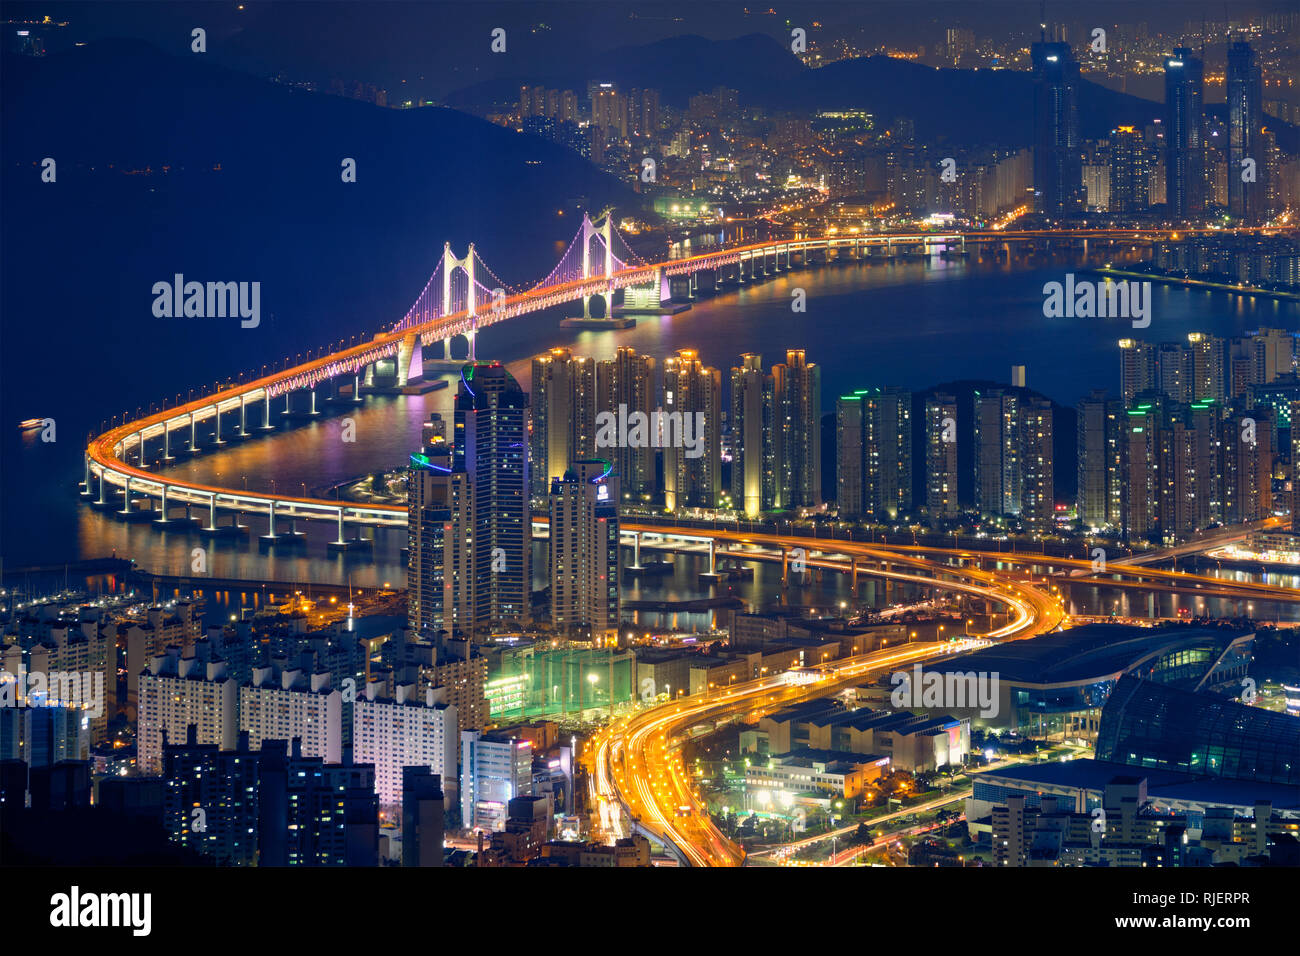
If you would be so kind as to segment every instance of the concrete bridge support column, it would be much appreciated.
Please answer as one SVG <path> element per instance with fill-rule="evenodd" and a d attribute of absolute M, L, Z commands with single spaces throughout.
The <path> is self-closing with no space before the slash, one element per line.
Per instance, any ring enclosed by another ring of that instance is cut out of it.
<path fill-rule="evenodd" d="M 159 515 L 155 522 L 157 524 L 163 525 L 168 524 L 166 486 L 164 483 L 161 487 L 159 505 L 158 511 Z"/>
<path fill-rule="evenodd" d="M 360 377 L 359 373 L 354 373 L 354 379 L 353 396 L 352 401 L 359 404 L 362 400 L 360 394 Z"/>
<path fill-rule="evenodd" d="M 214 403 L 215 421 L 215 439 L 214 444 L 221 445 L 226 444 L 221 435 L 221 411 L 219 405 Z"/>
<path fill-rule="evenodd" d="M 269 506 L 269 514 L 268 533 L 262 539 L 272 541 L 276 539 L 274 524 L 275 519 L 276 501 L 272 499 Z"/>
<path fill-rule="evenodd" d="M 310 390 L 310 414 L 314 416 L 318 414 L 317 407 L 317 389 L 313 386 Z"/>
<path fill-rule="evenodd" d="M 107 504 L 106 497 L 106 469 L 101 469 L 99 476 L 99 495 L 98 504 L 102 506 Z"/>
<path fill-rule="evenodd" d="M 269 393 L 265 394 L 263 403 L 264 409 L 263 423 L 261 428 L 264 432 L 272 429 L 270 418 L 270 406 L 271 398 Z"/>
<path fill-rule="evenodd" d="M 346 545 L 346 541 L 344 535 L 344 509 L 339 507 L 337 516 L 338 518 L 338 537 L 335 543 L 337 545 Z"/>
<path fill-rule="evenodd" d="M 164 421 L 164 452 L 163 461 L 173 461 L 174 457 L 170 451 L 170 425 Z"/>
<path fill-rule="evenodd" d="M 851 557 L 851 593 L 854 598 L 858 597 L 858 561 L 857 557 Z"/>
<path fill-rule="evenodd" d="M 240 419 L 239 434 L 242 436 L 247 436 L 246 406 L 247 407 L 246 397 L 241 395 L 240 400 Z"/>
<path fill-rule="evenodd" d="M 211 494 L 209 504 L 209 524 L 205 530 L 210 531 L 217 531 L 217 526 L 216 519 L 215 494 Z"/>
<path fill-rule="evenodd" d="M 641 532 L 635 532 L 633 539 L 634 560 L 631 569 L 634 570 L 640 570 L 642 566 L 640 560 L 641 536 Z"/>
<path fill-rule="evenodd" d="M 409 381 L 410 366 L 417 338 L 413 332 L 404 336 L 400 341 L 397 354 L 396 383 L 399 388 L 407 385 Z"/>
<path fill-rule="evenodd" d="M 191 437 L 190 435 L 189 451 L 197 453 L 198 449 L 196 435 L 196 417 L 193 411 L 190 414 Z"/>
<path fill-rule="evenodd" d="M 118 513 L 124 515 L 130 515 L 131 511 L 131 501 L 130 497 L 131 487 L 131 480 L 130 475 L 125 475 L 124 498 L 123 508 Z"/>

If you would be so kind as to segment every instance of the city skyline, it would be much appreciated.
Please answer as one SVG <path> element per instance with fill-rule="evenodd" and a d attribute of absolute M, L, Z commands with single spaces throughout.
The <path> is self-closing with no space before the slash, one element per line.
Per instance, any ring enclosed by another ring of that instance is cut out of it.
<path fill-rule="evenodd" d="M 33 918 L 52 927 L 152 920 L 171 936 L 180 866 L 241 902 L 261 867 L 332 868 L 341 883 L 257 891 L 273 907 L 331 900 L 370 868 L 544 868 L 911 867 L 975 908 L 1009 892 L 965 870 L 1073 868 L 1110 875 L 1084 925 L 1116 929 L 1170 916 L 1251 929 L 1282 919 L 1274 868 L 1300 866 L 1300 93 L 1300 14 L 1282 4 L 1036 3 L 881 3 L 859 5 L 379 4 L 9 5 L 2 28 L 5 118 L 0 410 L 0 857 L 41 890 Z M 91 868 L 130 866 L 144 895 L 112 911 Z M 1197 897 L 1159 904 L 1181 868 L 1214 868 Z"/>

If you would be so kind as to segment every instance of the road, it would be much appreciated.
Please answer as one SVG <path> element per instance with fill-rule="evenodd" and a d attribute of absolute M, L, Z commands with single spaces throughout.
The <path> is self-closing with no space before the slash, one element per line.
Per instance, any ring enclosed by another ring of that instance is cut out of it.
<path fill-rule="evenodd" d="M 619 719 L 594 735 L 584 757 L 588 767 L 590 796 L 607 837 L 626 836 L 621 818 L 624 813 L 641 829 L 661 843 L 670 844 L 693 866 L 737 866 L 744 862 L 744 851 L 714 825 L 688 774 L 681 754 L 684 735 L 694 726 L 749 714 L 750 719 L 812 698 L 834 693 L 846 686 L 871 678 L 883 671 L 967 649 L 965 642 L 909 644 L 880 650 L 826 665 L 823 678 L 815 683 L 795 684 L 782 674 L 738 684 L 726 690 L 657 705 Z"/>

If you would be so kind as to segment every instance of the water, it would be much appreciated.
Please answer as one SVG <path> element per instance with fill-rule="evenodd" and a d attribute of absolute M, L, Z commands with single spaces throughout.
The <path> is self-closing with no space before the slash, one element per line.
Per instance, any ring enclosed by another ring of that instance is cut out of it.
<path fill-rule="evenodd" d="M 802 348 L 822 369 L 822 411 L 832 410 L 836 395 L 867 386 L 895 384 L 918 389 L 961 377 L 1008 381 L 1011 365 L 1027 365 L 1028 385 L 1069 406 L 1097 386 L 1118 392 L 1118 337 L 1136 335 L 1153 341 L 1182 340 L 1196 329 L 1227 338 L 1263 326 L 1300 327 L 1300 308 L 1294 303 L 1156 284 L 1151 328 L 1136 333 L 1122 320 L 1044 319 L 1042 285 L 1083 264 L 1122 260 L 1117 252 L 1103 248 L 1085 260 L 1067 253 L 999 263 L 993 260 L 854 262 L 798 271 L 696 303 L 692 310 L 672 316 L 639 318 L 635 328 L 621 331 L 563 331 L 558 323 L 575 305 L 507 322 L 479 333 L 478 355 L 504 361 L 527 389 L 531 355 L 564 344 L 578 353 L 606 359 L 623 345 L 660 359 L 682 348 L 693 348 L 725 374 L 743 351 L 760 352 L 767 365 L 783 360 L 787 348 Z M 188 574 L 193 547 L 207 547 L 209 573 L 220 577 L 400 586 L 405 581 L 404 530 L 378 530 L 373 554 L 327 555 L 324 543 L 335 535 L 333 525 L 304 523 L 308 544 L 298 551 L 265 551 L 255 543 L 204 539 L 189 531 L 159 531 L 145 524 L 126 524 L 81 505 L 76 497 L 84 435 L 98 425 L 99 408 L 92 424 L 70 410 L 53 445 L 4 423 L 3 561 L 8 568 L 114 555 L 135 558 L 143 569 L 172 574 Z M 235 488 L 298 493 L 320 489 L 373 470 L 401 465 L 419 444 L 421 425 L 434 410 L 448 415 L 454 391 L 449 388 L 424 395 L 369 398 L 362 407 L 327 408 L 320 419 L 180 463 L 175 474 Z M 7 400 L 18 389 L 60 403 L 67 390 L 45 367 L 33 366 L 28 379 L 3 383 Z M 340 441 L 343 415 L 355 419 L 356 443 Z M 806 598 L 831 606 L 840 599 L 834 586 Z M 807 291 L 807 312 L 791 312 L 792 291 Z M 112 407 L 113 377 L 96 383 Z M 264 519 L 245 517 L 254 537 L 264 532 Z"/>

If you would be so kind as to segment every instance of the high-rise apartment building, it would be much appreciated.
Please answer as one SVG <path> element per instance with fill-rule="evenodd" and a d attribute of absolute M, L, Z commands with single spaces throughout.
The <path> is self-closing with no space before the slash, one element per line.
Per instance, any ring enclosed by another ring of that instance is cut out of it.
<path fill-rule="evenodd" d="M 1123 403 L 1117 400 L 1108 400 L 1103 391 L 1096 391 L 1078 404 L 1077 445 L 1078 487 L 1077 514 L 1085 528 L 1101 529 L 1120 526 L 1123 497 L 1123 427 L 1125 423 Z"/>
<path fill-rule="evenodd" d="M 531 523 L 528 448 L 530 417 L 529 397 L 510 373 L 500 363 L 473 363 L 464 368 L 455 402 L 455 430 L 453 438 L 453 470 L 463 470 L 469 477 L 473 519 L 473 628 L 480 629 L 501 625 L 516 626 L 529 620 L 531 607 Z"/>
<path fill-rule="evenodd" d="M 596 459 L 575 461 L 562 477 L 553 480 L 549 501 L 550 520 L 549 524 L 551 619 L 556 628 L 569 631 L 583 629 L 593 637 L 616 638 L 620 616 L 620 560 L 618 504 L 618 479 L 608 462 Z"/>
<path fill-rule="evenodd" d="M 974 484 L 977 505 L 982 513 L 996 515 L 1020 514 L 1022 506 L 1024 438 L 1025 425 L 1022 413 L 1022 401 L 1017 391 L 993 389 L 985 392 L 977 391 L 974 396 L 975 474 Z"/>
<path fill-rule="evenodd" d="M 596 368 L 597 413 L 608 412 L 618 415 L 621 407 L 629 414 L 640 411 L 648 420 L 655 407 L 657 382 L 654 357 L 638 355 L 633 348 L 620 347 L 612 360 L 598 361 Z M 612 461 L 622 497 L 629 502 L 645 502 L 657 489 L 655 452 L 649 442 L 623 442 L 610 447 L 595 446 L 594 455 Z M 592 456 L 576 454 L 569 461 Z"/>
<path fill-rule="evenodd" d="M 1021 514 L 1030 525 L 1040 530 L 1050 528 L 1055 518 L 1055 494 L 1053 440 L 1053 408 L 1050 399 L 1032 398 L 1024 402 Z"/>
<path fill-rule="evenodd" d="M 195 742 L 232 750 L 237 743 L 239 712 L 239 688 L 228 674 L 226 662 L 193 657 L 181 658 L 179 648 L 170 647 L 165 654 L 155 657 L 146 671 L 139 675 L 139 703 L 137 741 L 137 760 L 140 771 L 145 774 L 161 773 L 164 739 L 175 742 L 188 739 L 189 728 L 195 727 Z"/>
<path fill-rule="evenodd" d="M 473 621 L 474 547 L 472 500 L 468 474 L 463 470 L 463 459 L 457 459 L 445 435 L 445 424 L 436 412 L 428 423 L 421 454 L 412 455 L 408 477 L 408 624 L 419 634 L 432 636 L 443 630 L 452 633 Z"/>
<path fill-rule="evenodd" d="M 721 486 L 721 377 L 718 370 L 704 365 L 694 350 L 681 350 L 664 361 L 664 380 L 662 430 L 656 441 L 663 450 L 663 482 L 666 508 L 671 511 L 691 507 L 712 509 L 719 506 Z"/>
<path fill-rule="evenodd" d="M 1131 407 L 1137 394 L 1157 387 L 1157 377 L 1156 348 L 1149 343 L 1129 338 L 1118 340 L 1121 353 L 1121 394 L 1125 407 Z"/>
<path fill-rule="evenodd" d="M 937 393 L 928 397 L 925 404 L 926 468 L 926 504 L 931 520 L 954 517 L 960 513 L 958 492 L 957 400 L 952 394 Z"/>
<path fill-rule="evenodd" d="M 359 696 L 353 704 L 352 750 L 355 763 L 374 765 L 375 787 L 381 807 L 399 807 L 402 799 L 403 767 L 424 765 L 447 781 L 456 779 L 458 718 L 455 707 L 446 703 L 443 695 L 436 690 L 426 691 L 422 696 L 414 684 L 398 685 L 394 698 L 380 697 L 376 683 L 368 683 L 364 696 Z"/>
<path fill-rule="evenodd" d="M 762 368 L 762 355 L 746 353 L 741 355 L 741 365 L 731 369 L 730 394 L 730 426 L 732 455 L 731 494 L 733 505 L 752 518 L 775 506 L 775 465 L 773 459 L 772 384 Z"/>
<path fill-rule="evenodd" d="M 596 456 L 596 417 L 598 409 L 597 363 L 588 357 L 574 356 L 568 348 L 555 348 L 532 359 L 532 388 L 530 399 L 532 420 L 530 438 L 531 496 L 541 498 L 548 494 L 551 480 L 563 475 L 571 461 Z"/>
<path fill-rule="evenodd" d="M 773 460 L 778 492 L 778 507 L 793 508 L 814 508 L 821 504 L 821 445 L 820 368 L 814 363 L 809 363 L 803 350 L 787 350 L 785 363 L 772 366 L 772 403 Z"/>

